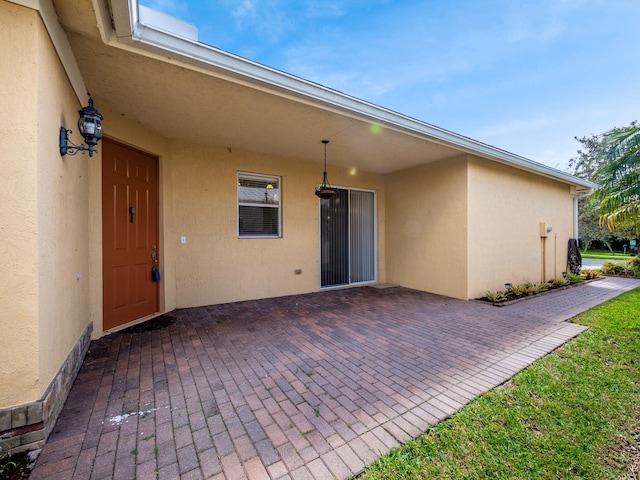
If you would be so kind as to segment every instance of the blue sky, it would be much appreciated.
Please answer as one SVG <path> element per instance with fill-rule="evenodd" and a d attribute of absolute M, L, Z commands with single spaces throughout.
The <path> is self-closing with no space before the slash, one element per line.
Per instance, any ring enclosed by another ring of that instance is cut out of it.
<path fill-rule="evenodd" d="M 141 0 L 141 4 L 196 24 L 200 41 L 303 78 L 564 171 L 580 145 L 573 137 L 597 134 L 640 118 L 640 61 L 638 31 L 640 27 L 640 1 L 636 0 L 326 0 Z"/>

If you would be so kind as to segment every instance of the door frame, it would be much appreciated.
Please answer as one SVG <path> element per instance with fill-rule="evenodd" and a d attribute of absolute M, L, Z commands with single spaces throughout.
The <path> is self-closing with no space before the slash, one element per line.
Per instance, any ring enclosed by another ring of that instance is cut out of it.
<path fill-rule="evenodd" d="M 372 281 L 350 282 L 351 272 L 349 272 L 349 283 L 337 285 L 322 286 L 322 199 L 318 203 L 318 249 L 319 261 L 318 282 L 320 290 L 327 290 L 345 288 L 362 285 L 369 285 L 377 283 L 379 274 L 378 267 L 379 252 L 378 231 L 378 191 L 371 189 L 350 187 L 333 185 L 334 188 L 349 191 L 347 192 L 356 191 L 365 192 L 373 194 L 373 213 L 374 259 L 374 277 Z M 349 224 L 348 231 L 348 235 L 350 239 L 351 230 Z M 350 256 L 351 248 L 351 243 L 349 242 L 348 250 Z"/>
<path fill-rule="evenodd" d="M 154 158 L 156 163 L 156 196 L 155 200 L 157 213 L 155 229 L 155 234 L 157 242 L 158 264 L 163 280 L 159 282 L 155 282 L 156 296 L 155 312 L 140 318 L 132 320 L 124 324 L 107 329 L 104 325 L 104 291 L 105 287 L 104 276 L 104 232 L 102 227 L 104 214 L 102 203 L 103 193 L 103 178 L 102 174 L 104 161 L 104 157 L 100 151 L 100 162 L 95 162 L 92 170 L 97 172 L 97 177 L 95 181 L 99 187 L 95 197 L 98 207 L 99 216 L 95 221 L 99 224 L 98 234 L 99 256 L 95 257 L 100 273 L 100 287 L 97 293 L 99 300 L 99 310 L 96 303 L 101 332 L 113 332 L 137 324 L 161 314 L 164 302 L 163 297 L 164 290 L 160 287 L 164 280 L 164 248 L 160 233 L 162 220 L 161 203 L 161 164 L 159 155 L 150 151 L 119 140 L 109 136 L 103 136 L 103 140 L 119 146 Z"/>

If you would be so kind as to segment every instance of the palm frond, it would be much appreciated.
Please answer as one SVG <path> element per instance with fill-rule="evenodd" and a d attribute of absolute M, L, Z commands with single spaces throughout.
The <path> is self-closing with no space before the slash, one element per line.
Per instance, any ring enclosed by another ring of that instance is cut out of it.
<path fill-rule="evenodd" d="M 600 187 L 592 193 L 592 199 L 597 202 L 600 215 L 600 224 L 605 225 L 612 231 L 625 227 L 633 226 L 640 234 L 640 127 L 635 121 L 628 127 L 616 128 L 603 135 L 609 159 L 596 172 L 600 182 Z"/>
<path fill-rule="evenodd" d="M 638 221 L 640 217 L 640 198 L 625 204 L 607 214 L 600 215 L 600 225 L 606 225 L 610 231 L 618 230 L 625 227 L 634 227 L 637 233 L 640 233 L 640 222 Z"/>

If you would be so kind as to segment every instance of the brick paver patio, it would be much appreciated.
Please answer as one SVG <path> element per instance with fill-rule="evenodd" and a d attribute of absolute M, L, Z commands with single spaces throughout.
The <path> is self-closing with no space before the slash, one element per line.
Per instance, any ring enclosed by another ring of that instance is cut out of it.
<path fill-rule="evenodd" d="M 116 333 L 93 342 L 61 415 L 38 460 L 31 478 L 128 479 L 348 479 L 388 450 L 429 429 L 480 394 L 508 380 L 521 369 L 583 331 L 584 327 L 564 321 L 606 300 L 640 285 L 639 281 L 609 278 L 500 308 L 473 301 L 466 302 L 398 287 L 385 289 L 366 287 L 173 311 L 175 323 L 162 329 L 140 333 Z"/>

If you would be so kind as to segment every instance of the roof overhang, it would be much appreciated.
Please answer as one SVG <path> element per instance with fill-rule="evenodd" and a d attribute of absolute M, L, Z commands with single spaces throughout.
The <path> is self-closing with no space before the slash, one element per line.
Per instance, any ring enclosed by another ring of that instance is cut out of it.
<path fill-rule="evenodd" d="M 454 157 L 467 153 L 570 184 L 577 191 L 589 191 L 595 184 L 525 158 L 454 133 L 306 80 L 251 61 L 197 41 L 197 30 L 195 26 L 139 5 L 137 0 L 52 0 L 56 13 L 66 33 L 82 76 L 96 103 L 144 125 L 171 139 L 236 148 L 310 161 L 322 161 L 321 139 L 331 139 L 329 163 L 383 174 Z"/>

